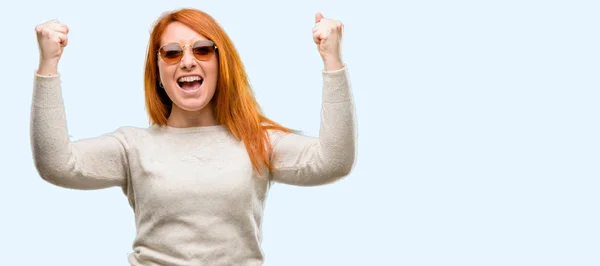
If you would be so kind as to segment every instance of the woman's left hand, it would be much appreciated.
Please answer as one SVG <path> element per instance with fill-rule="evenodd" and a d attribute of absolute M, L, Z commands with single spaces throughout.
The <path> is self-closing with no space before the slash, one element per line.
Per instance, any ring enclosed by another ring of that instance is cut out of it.
<path fill-rule="evenodd" d="M 341 43 L 343 31 L 343 24 L 338 21 L 326 18 L 325 19 L 320 12 L 315 15 L 315 25 L 313 28 L 313 41 L 317 44 L 318 50 L 322 58 L 325 65 L 325 70 L 337 70 L 344 67 L 341 57 Z"/>

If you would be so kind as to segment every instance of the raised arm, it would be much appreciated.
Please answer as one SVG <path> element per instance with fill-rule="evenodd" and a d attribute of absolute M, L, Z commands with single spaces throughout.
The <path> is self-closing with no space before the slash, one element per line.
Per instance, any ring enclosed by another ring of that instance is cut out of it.
<path fill-rule="evenodd" d="M 42 178 L 51 183 L 63 187 L 78 189 L 97 189 L 115 186 L 125 187 L 127 178 L 128 168 L 126 154 L 126 144 L 124 130 L 120 130 L 95 138 L 91 138 L 73 142 L 69 138 L 63 101 L 61 91 L 60 76 L 57 72 L 57 65 L 63 50 L 67 43 L 68 28 L 56 21 L 50 21 L 36 27 L 37 36 L 40 49 L 40 65 L 34 77 L 34 85 L 32 99 L 30 132 L 32 153 L 35 167 Z"/>
<path fill-rule="evenodd" d="M 272 159 L 273 165 L 272 180 L 281 183 L 304 186 L 314 186 L 330 183 L 348 175 L 355 164 L 357 135 L 355 109 L 347 68 L 341 61 L 339 46 L 343 27 L 341 23 L 333 20 L 325 19 L 318 13 L 316 19 L 317 24 L 313 30 L 314 40 L 318 47 L 324 62 L 325 68 L 322 73 L 323 83 L 322 105 L 320 129 L 318 138 L 291 133 L 272 133 L 273 148 Z"/>
<path fill-rule="evenodd" d="M 355 111 L 346 67 L 339 70 L 323 72 L 323 92 L 320 131 L 318 138 L 292 133 L 273 133 L 273 164 L 272 181 L 293 185 L 314 186 L 333 182 L 348 175 L 354 166 L 356 151 L 356 143 L 357 137 Z"/>

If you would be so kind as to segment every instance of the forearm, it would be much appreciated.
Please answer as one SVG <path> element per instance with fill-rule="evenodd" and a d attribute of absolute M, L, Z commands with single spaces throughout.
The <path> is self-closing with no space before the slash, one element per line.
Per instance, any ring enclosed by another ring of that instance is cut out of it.
<path fill-rule="evenodd" d="M 63 175 L 71 154 L 69 147 L 69 142 L 65 116 L 60 87 L 60 79 L 57 75 L 49 77 L 45 69 L 39 69 L 34 78 L 34 86 L 31 113 L 30 133 L 33 157 L 36 167 L 43 178 L 50 176 Z"/>
<path fill-rule="evenodd" d="M 320 163 L 323 169 L 326 169 L 332 179 L 340 178 L 349 174 L 354 164 L 356 152 L 356 125 L 355 106 L 353 100 L 351 88 L 346 68 L 342 64 L 342 67 L 331 71 L 326 71 L 323 75 L 323 91 L 322 108 L 319 139 L 319 145 L 322 155 L 322 159 Z"/>

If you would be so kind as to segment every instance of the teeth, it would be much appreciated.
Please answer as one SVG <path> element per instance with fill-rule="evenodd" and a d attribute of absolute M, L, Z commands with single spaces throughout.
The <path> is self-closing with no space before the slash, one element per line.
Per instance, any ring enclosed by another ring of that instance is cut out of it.
<path fill-rule="evenodd" d="M 178 82 L 192 82 L 201 80 L 203 79 L 199 76 L 188 76 L 186 77 L 182 77 L 178 79 Z"/>

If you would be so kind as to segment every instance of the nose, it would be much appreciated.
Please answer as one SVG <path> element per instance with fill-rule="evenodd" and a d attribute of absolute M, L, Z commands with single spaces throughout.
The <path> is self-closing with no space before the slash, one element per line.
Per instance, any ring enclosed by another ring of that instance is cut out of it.
<path fill-rule="evenodd" d="M 181 67 L 184 69 L 191 69 L 196 66 L 196 61 L 192 53 L 191 48 L 190 50 L 184 49 L 184 53 L 182 58 L 181 61 Z"/>

